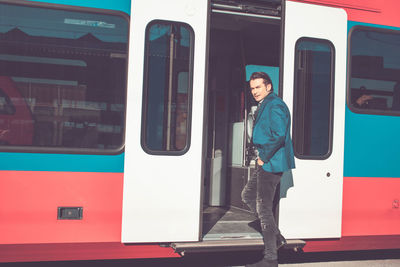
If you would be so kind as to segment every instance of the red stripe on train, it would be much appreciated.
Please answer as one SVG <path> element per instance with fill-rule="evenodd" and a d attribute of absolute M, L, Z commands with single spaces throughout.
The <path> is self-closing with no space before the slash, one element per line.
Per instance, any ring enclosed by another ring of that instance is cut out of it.
<path fill-rule="evenodd" d="M 123 181 L 123 173 L 55 172 L 29 171 L 0 171 L 0 244 L 54 243 L 97 242 L 121 242 L 122 203 Z M 57 220 L 58 207 L 83 207 L 83 220 Z"/>
<path fill-rule="evenodd" d="M 400 249 L 400 235 L 395 235 L 393 236 L 351 236 L 343 237 L 339 239 L 326 239 L 310 240 L 306 240 L 306 245 L 303 250 L 306 252 L 317 252 L 340 251 L 355 251 L 366 250 L 389 249 Z"/>
<path fill-rule="evenodd" d="M 342 238 L 338 239 L 308 240 L 306 245 L 304 251 L 308 252 L 331 251 L 360 250 L 383 249 L 400 249 L 400 229 L 399 225 L 400 219 L 400 209 L 399 205 L 400 197 L 400 178 L 381 178 L 345 177 L 343 183 L 343 199 L 342 222 Z"/>
<path fill-rule="evenodd" d="M 313 4 L 317 4 L 335 7 L 342 8 L 346 10 L 348 16 L 348 20 L 389 26 L 400 27 L 400 19 L 398 13 L 400 9 L 400 1 L 396 0 L 387 0 L 383 1 L 371 0 L 334 0 L 336 1 L 328 0 L 291 0 L 293 1 Z"/>
<path fill-rule="evenodd" d="M 125 245 L 121 243 L 122 200 L 123 190 L 123 173 L 101 173 L 14 171 L 0 171 L 0 262 L 31 261 L 85 260 L 108 259 L 171 257 L 179 257 L 171 248 L 163 248 L 158 245 Z M 58 208 L 63 206 L 71 207 L 83 207 L 83 218 L 79 220 L 57 220 L 57 214 Z"/>
<path fill-rule="evenodd" d="M 345 177 L 343 185 L 343 199 L 342 222 L 342 236 L 357 236 L 380 235 L 400 235 L 400 229 L 399 225 L 400 219 L 400 209 L 399 205 L 400 197 L 400 178 L 372 178 L 350 177 Z"/>
<path fill-rule="evenodd" d="M 76 243 L 74 244 L 35 244 L 13 245 L 0 245 L 0 262 L 25 262 L 48 261 L 90 260 L 126 259 L 145 258 L 155 258 L 180 257 L 179 254 L 175 253 L 172 248 L 165 248 L 158 245 L 126 245 L 119 243 Z"/>

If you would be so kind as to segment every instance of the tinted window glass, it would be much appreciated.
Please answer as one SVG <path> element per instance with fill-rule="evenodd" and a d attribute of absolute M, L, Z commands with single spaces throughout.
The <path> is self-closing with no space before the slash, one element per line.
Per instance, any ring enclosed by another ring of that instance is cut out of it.
<path fill-rule="evenodd" d="M 333 61 L 334 55 L 333 46 L 330 42 L 322 40 L 304 39 L 300 39 L 296 45 L 296 51 L 294 101 L 294 107 L 293 128 L 294 134 L 293 138 L 296 157 L 304 157 L 323 158 L 329 156 L 331 143 L 332 114 L 333 84 Z"/>
<path fill-rule="evenodd" d="M 166 153 L 186 150 L 188 146 L 189 136 L 189 127 L 191 87 L 191 60 L 193 36 L 191 30 L 188 25 L 166 22 L 157 21 L 148 25 L 146 35 L 146 65 L 144 85 L 144 95 L 145 97 L 143 115 L 142 138 L 142 145 L 147 152 L 152 153 Z"/>
<path fill-rule="evenodd" d="M 349 91 L 348 95 L 351 108 L 356 112 L 376 114 L 391 114 L 400 115 L 400 34 L 396 31 L 362 27 L 357 27 L 351 34 L 351 39 L 350 59 L 351 71 Z"/>
<path fill-rule="evenodd" d="M 0 86 L 15 107 L 15 113 L 0 122 L 0 130 L 7 130 L 11 135 L 0 137 L 1 145 L 49 148 L 50 150 L 90 149 L 98 151 L 110 151 L 121 147 L 123 143 L 126 85 L 126 70 L 128 23 L 125 18 L 110 15 L 1 4 L 0 29 Z"/>

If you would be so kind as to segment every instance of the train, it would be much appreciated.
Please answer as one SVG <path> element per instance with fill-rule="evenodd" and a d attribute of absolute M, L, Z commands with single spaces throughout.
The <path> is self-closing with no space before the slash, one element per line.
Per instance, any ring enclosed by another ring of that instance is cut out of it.
<path fill-rule="evenodd" d="M 400 152 L 400 41 L 400 3 L 395 0 L 376 1 L 370 0 L 113 0 L 0 0 L 0 262 L 20 262 L 181 257 L 188 253 L 254 250 L 262 249 L 262 235 L 250 224 L 255 218 L 241 201 L 240 193 L 255 167 L 251 154 L 251 119 L 255 104 L 248 86 L 249 76 L 257 70 L 271 75 L 274 89 L 290 109 L 296 168 L 283 174 L 275 200 L 274 212 L 281 231 L 288 241 L 284 248 L 307 252 L 389 249 L 400 249 Z"/>

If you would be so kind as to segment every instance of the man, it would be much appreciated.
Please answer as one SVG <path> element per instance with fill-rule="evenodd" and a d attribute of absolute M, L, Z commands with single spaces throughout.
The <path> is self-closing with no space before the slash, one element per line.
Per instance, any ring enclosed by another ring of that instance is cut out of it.
<path fill-rule="evenodd" d="M 286 242 L 278 228 L 273 215 L 273 201 L 276 189 L 283 172 L 295 168 L 292 142 L 290 136 L 290 113 L 285 103 L 273 91 L 273 86 L 270 77 L 265 72 L 256 72 L 251 75 L 249 83 L 252 95 L 258 103 L 254 128 L 252 136 L 257 155 L 256 164 L 256 168 L 242 192 L 242 201 L 246 203 L 259 219 L 264 242 L 264 256 L 262 260 L 256 263 L 245 266 L 278 266 L 277 255 L 278 246 L 280 246 Z"/>

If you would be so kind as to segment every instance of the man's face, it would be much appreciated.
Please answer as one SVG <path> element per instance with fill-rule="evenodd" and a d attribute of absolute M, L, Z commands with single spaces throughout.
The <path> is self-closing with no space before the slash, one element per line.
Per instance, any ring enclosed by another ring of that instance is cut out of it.
<path fill-rule="evenodd" d="M 264 84 L 264 80 L 261 78 L 256 78 L 258 79 L 250 80 L 250 86 L 251 92 L 255 100 L 258 102 L 265 98 L 270 92 L 272 85 L 270 84 L 266 85 Z"/>

